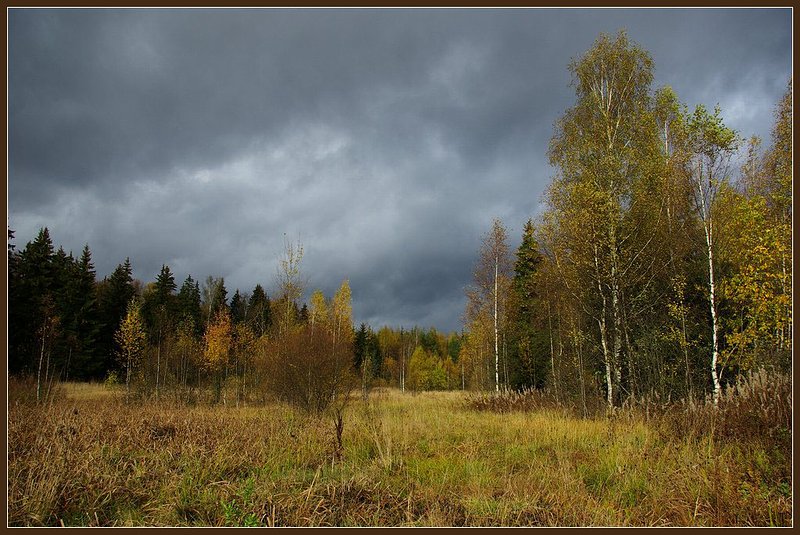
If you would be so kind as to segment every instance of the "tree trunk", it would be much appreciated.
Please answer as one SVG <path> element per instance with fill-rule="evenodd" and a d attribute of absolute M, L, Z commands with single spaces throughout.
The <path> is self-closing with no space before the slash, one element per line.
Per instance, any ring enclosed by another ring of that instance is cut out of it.
<path fill-rule="evenodd" d="M 601 316 L 597 320 L 601 338 L 601 344 L 603 355 L 605 370 L 605 377 L 607 389 L 607 401 L 609 408 L 613 408 L 614 404 L 612 373 L 612 364 L 609 351 L 607 336 L 606 316 L 607 300 L 605 295 L 602 289 L 602 285 L 599 278 L 599 262 L 596 247 L 594 261 L 598 273 L 597 284 L 598 291 L 602 300 Z"/>
<path fill-rule="evenodd" d="M 717 366 L 719 354 L 718 343 L 718 321 L 716 307 L 714 270 L 713 249 L 713 229 L 710 219 L 707 225 L 704 225 L 707 245 L 708 266 L 709 280 L 709 303 L 712 320 L 712 345 L 711 374 L 713 385 L 713 396 L 714 404 L 717 405 L 719 400 L 721 388 Z"/>
<path fill-rule="evenodd" d="M 557 387 L 555 377 L 555 369 L 554 346 L 553 336 L 552 317 L 551 307 L 549 301 L 547 301 L 548 316 L 549 334 L 550 349 L 551 359 L 551 371 L 553 378 L 553 384 L 555 395 L 558 400 Z"/>
<path fill-rule="evenodd" d="M 405 388 L 405 365 L 406 349 L 407 348 L 403 347 L 401 362 L 400 378 L 401 390 L 404 394 Z"/>
<path fill-rule="evenodd" d="M 130 388 L 131 368 L 131 359 L 132 361 L 130 354 L 129 354 L 127 359 L 126 374 L 126 397 L 128 397 L 130 392 Z"/>
<path fill-rule="evenodd" d="M 72 345 L 70 345 L 68 354 L 68 358 L 64 369 L 64 381 L 68 381 L 71 358 L 71 355 L 73 350 Z"/>
<path fill-rule="evenodd" d="M 160 327 L 159 330 L 159 334 L 157 348 L 157 359 L 156 382 L 155 388 L 156 392 L 156 399 L 159 399 L 159 388 L 160 368 L 160 364 L 161 342 L 161 338 Z"/>
<path fill-rule="evenodd" d="M 703 185 L 704 181 L 701 162 L 698 167 L 698 179 L 696 183 L 698 190 L 703 227 L 706 243 L 706 249 L 708 262 L 709 292 L 709 304 L 712 322 L 712 355 L 710 369 L 713 387 L 713 404 L 718 405 L 721 387 L 717 369 L 718 357 L 718 322 L 716 306 L 713 247 L 713 222 L 711 212 L 711 198 L 707 199 Z M 711 176 L 707 179 L 711 184 Z"/>
<path fill-rule="evenodd" d="M 47 390 L 45 394 L 45 399 L 49 398 L 50 390 L 50 374 L 49 372 L 52 348 L 48 348 L 46 352 L 46 356 L 45 379 L 45 383 L 47 386 Z"/>
<path fill-rule="evenodd" d="M 364 358 L 362 364 L 362 397 L 363 401 L 367 402 L 367 387 L 366 383 L 367 375 L 367 360 L 368 359 Z"/>
<path fill-rule="evenodd" d="M 44 356 L 45 348 L 45 336 L 42 336 L 41 348 L 37 371 L 37 380 L 36 397 L 37 403 L 40 402 L 41 394 L 41 373 Z"/>
<path fill-rule="evenodd" d="M 495 255 L 495 265 L 494 288 L 494 338 L 495 360 L 495 390 L 499 392 L 499 362 L 498 339 L 498 316 L 497 312 L 498 290 L 498 276 L 499 258 Z"/>
<path fill-rule="evenodd" d="M 622 363 L 622 346 L 620 290 L 619 285 L 617 263 L 617 254 L 616 227 L 612 222 L 609 226 L 609 239 L 611 267 L 610 273 L 611 283 L 611 297 L 613 328 L 613 360 L 614 377 L 617 392 L 618 402 L 621 403 L 622 391 L 621 371 Z"/>
<path fill-rule="evenodd" d="M 506 335 L 504 330 L 502 337 L 503 359 L 504 384 L 507 389 L 509 384 L 508 369 L 507 354 Z"/>

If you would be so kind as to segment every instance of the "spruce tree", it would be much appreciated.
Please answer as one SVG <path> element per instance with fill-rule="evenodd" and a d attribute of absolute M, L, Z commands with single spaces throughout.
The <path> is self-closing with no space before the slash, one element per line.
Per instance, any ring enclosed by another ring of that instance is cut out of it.
<path fill-rule="evenodd" d="M 524 226 L 522 241 L 517 251 L 511 288 L 511 304 L 509 312 L 511 317 L 510 352 L 511 379 L 513 386 L 518 388 L 529 386 L 540 388 L 544 386 L 548 378 L 552 373 L 548 350 L 546 333 L 543 328 L 542 321 L 544 314 L 541 307 L 537 290 L 537 272 L 543 258 L 536 240 L 534 226 L 530 218 Z"/>
<path fill-rule="evenodd" d="M 40 230 L 36 238 L 27 244 L 18 256 L 13 277 L 10 282 L 10 293 L 14 300 L 9 308 L 9 372 L 15 373 L 34 370 L 37 341 L 37 332 L 43 321 L 42 305 L 45 300 L 52 299 L 54 282 L 53 265 L 54 252 L 49 230 L 45 227 Z"/>
<path fill-rule="evenodd" d="M 102 323 L 98 339 L 98 353 L 99 361 L 104 370 L 109 371 L 120 370 L 120 365 L 115 357 L 116 349 L 114 334 L 119 328 L 121 322 L 126 315 L 129 302 L 137 294 L 133 284 L 132 271 L 130 259 L 126 258 L 125 262 L 119 265 L 109 277 L 105 279 L 101 285 L 100 300 L 100 308 Z"/>
<path fill-rule="evenodd" d="M 189 274 L 180 288 L 177 298 L 177 302 L 179 323 L 190 321 L 194 328 L 194 336 L 201 334 L 202 324 L 201 299 L 199 285 Z"/>
<path fill-rule="evenodd" d="M 230 306 L 231 314 L 231 319 L 234 325 L 244 322 L 246 318 L 247 308 L 247 299 L 243 297 L 237 288 L 231 300 Z"/>
<path fill-rule="evenodd" d="M 247 320 L 256 335 L 260 337 L 266 334 L 271 324 L 271 304 L 269 299 L 261 285 L 257 283 L 250 297 L 247 312 Z"/>

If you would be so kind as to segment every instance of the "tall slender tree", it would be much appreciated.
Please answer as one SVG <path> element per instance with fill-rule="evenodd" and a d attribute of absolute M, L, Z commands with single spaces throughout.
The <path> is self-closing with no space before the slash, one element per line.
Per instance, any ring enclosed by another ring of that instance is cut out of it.
<path fill-rule="evenodd" d="M 493 220 L 492 227 L 483 238 L 478 260 L 473 273 L 473 283 L 467 290 L 468 303 L 465 313 L 465 319 L 468 325 L 473 325 L 487 318 L 491 318 L 494 368 L 493 390 L 499 391 L 501 383 L 500 370 L 500 349 L 501 335 L 505 336 L 505 312 L 511 273 L 511 260 L 507 240 L 507 232 L 501 221 L 497 218 Z"/>
<path fill-rule="evenodd" d="M 721 389 L 719 363 L 719 339 L 720 335 L 717 296 L 715 256 L 717 246 L 716 221 L 719 193 L 728 178 L 728 168 L 731 156 L 738 147 L 738 138 L 736 132 L 725 126 L 718 106 L 711 115 L 704 106 L 698 105 L 688 119 L 687 124 L 691 156 L 690 166 L 691 172 L 690 176 L 695 192 L 695 206 L 702 225 L 705 239 L 705 250 L 708 263 L 708 301 L 711 320 L 712 345 L 711 349 L 710 372 L 713 388 L 713 400 L 717 405 Z"/>
<path fill-rule="evenodd" d="M 624 31 L 613 38 L 602 33 L 589 51 L 570 65 L 577 101 L 558 122 L 550 147 L 550 160 L 560 174 L 550 191 L 551 205 L 557 210 L 568 210 L 570 206 L 581 206 L 585 223 L 577 232 L 592 236 L 583 262 L 594 277 L 593 315 L 598 325 L 606 372 L 607 399 L 610 408 L 621 402 L 622 390 L 631 390 L 635 369 L 631 352 L 632 344 L 626 343 L 626 319 L 633 310 L 625 305 L 634 301 L 634 295 L 647 292 L 654 248 L 652 224 L 662 221 L 654 182 L 659 162 L 657 130 L 651 108 L 650 89 L 652 78 L 652 60 L 649 54 L 627 38 Z M 573 248 L 567 247 L 562 251 L 577 264 Z M 623 366 L 627 366 L 627 380 L 623 384 Z M 622 358 L 626 347 L 628 359 Z"/>
<path fill-rule="evenodd" d="M 130 393 L 130 386 L 134 371 L 139 366 L 146 343 L 146 334 L 144 321 L 141 315 L 141 303 L 134 297 L 129 301 L 126 314 L 115 334 L 115 339 L 119 348 L 118 352 L 118 356 L 126 374 L 126 391 Z"/>
<path fill-rule="evenodd" d="M 514 384 L 519 387 L 524 386 L 543 387 L 547 380 L 551 386 L 556 387 L 555 368 L 548 354 L 543 326 L 543 318 L 546 314 L 539 298 L 540 281 L 538 275 L 538 270 L 543 258 L 536 240 L 533 222 L 530 218 L 524 225 L 522 241 L 516 252 L 516 257 L 509 301 L 510 337 L 512 341 L 513 370 Z M 546 371 L 549 366 L 550 370 L 549 380 Z"/>

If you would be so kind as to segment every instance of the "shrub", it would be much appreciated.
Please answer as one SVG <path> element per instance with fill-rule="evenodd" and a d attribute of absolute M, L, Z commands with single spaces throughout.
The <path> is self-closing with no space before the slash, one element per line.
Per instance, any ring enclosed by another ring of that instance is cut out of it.
<path fill-rule="evenodd" d="M 278 398 L 309 411 L 319 413 L 324 412 L 335 400 L 345 400 L 358 383 L 358 379 L 352 369 L 352 349 L 349 343 L 335 343 L 331 333 L 323 329 L 312 330 L 307 324 L 293 328 L 290 332 L 279 337 L 270 343 L 266 365 L 268 387 Z"/>
<path fill-rule="evenodd" d="M 120 384 L 120 380 L 116 371 L 112 371 L 108 373 L 108 374 L 104 382 L 104 386 L 108 388 L 112 388 Z"/>

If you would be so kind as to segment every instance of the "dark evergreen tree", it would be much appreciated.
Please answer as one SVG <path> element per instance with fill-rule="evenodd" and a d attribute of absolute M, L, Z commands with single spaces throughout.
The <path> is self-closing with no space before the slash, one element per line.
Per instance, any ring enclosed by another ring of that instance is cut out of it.
<path fill-rule="evenodd" d="M 371 377 L 375 377 L 379 375 L 382 362 L 377 335 L 373 331 L 366 323 L 361 323 L 359 330 L 355 331 L 353 339 L 353 345 L 354 367 L 360 374 L 363 373 L 362 367 L 366 361 L 368 368 L 368 372 Z"/>
<path fill-rule="evenodd" d="M 115 356 L 116 350 L 114 335 L 127 312 L 128 303 L 136 294 L 132 276 L 132 270 L 130 259 L 126 258 L 125 262 L 117 266 L 113 273 L 102 282 L 98 294 L 101 319 L 101 325 L 98 338 L 98 359 L 103 369 L 107 371 L 119 371 L 120 367 Z"/>
<path fill-rule="evenodd" d="M 96 282 L 96 275 L 89 246 L 86 244 L 77 265 L 76 277 L 73 282 L 77 308 L 75 312 L 75 330 L 77 337 L 78 351 L 74 359 L 74 366 L 67 368 L 66 378 L 72 377 L 73 369 L 75 378 L 81 379 L 100 378 L 105 371 L 97 358 L 97 343 L 100 329 Z"/>
<path fill-rule="evenodd" d="M 155 283 L 155 287 L 156 303 L 160 305 L 163 304 L 168 304 L 174 296 L 177 289 L 173 274 L 167 265 L 163 265 Z"/>
<path fill-rule="evenodd" d="M 54 257 L 54 285 L 55 306 L 58 311 L 60 336 L 53 341 L 52 363 L 59 371 L 62 379 L 87 379 L 100 377 L 104 371 L 95 358 L 97 338 L 99 331 L 95 285 L 95 274 L 91 259 L 91 252 L 86 244 L 78 261 L 71 254 L 67 255 L 61 247 Z"/>
<path fill-rule="evenodd" d="M 542 311 L 537 290 L 537 270 L 543 258 L 535 237 L 535 230 L 530 218 L 524 226 L 522 241 L 517 251 L 511 290 L 509 313 L 510 326 L 508 355 L 512 387 L 531 387 L 540 388 L 544 386 L 551 372 L 548 337 L 541 318 L 545 317 L 547 311 Z"/>
<path fill-rule="evenodd" d="M 254 289 L 250 297 L 247 312 L 247 321 L 253 329 L 257 336 L 262 336 L 267 333 L 271 325 L 271 302 L 260 284 L 257 284 Z"/>
<path fill-rule="evenodd" d="M 439 346 L 439 335 L 435 328 L 431 327 L 428 331 L 421 331 L 419 335 L 419 345 L 421 345 L 424 350 L 432 354 L 442 355 Z"/>
<path fill-rule="evenodd" d="M 238 324 L 243 322 L 246 320 L 247 312 L 247 299 L 241 295 L 237 288 L 231 300 L 230 307 L 232 324 Z"/>
<path fill-rule="evenodd" d="M 9 370 L 15 368 L 10 364 L 13 358 L 18 349 L 19 321 L 14 317 L 16 305 L 19 300 L 19 284 L 18 271 L 19 253 L 15 250 L 16 246 L 10 242 L 14 239 L 14 231 L 9 228 L 8 231 L 8 293 L 9 315 L 8 319 L 9 331 L 8 335 L 9 363 Z"/>
<path fill-rule="evenodd" d="M 34 240 L 28 243 L 18 256 L 13 277 L 9 282 L 10 295 L 13 299 L 9 307 L 9 373 L 34 372 L 37 341 L 37 332 L 43 320 L 42 306 L 45 300 L 53 301 L 54 276 L 53 269 L 53 245 L 47 228 L 42 228 Z"/>
<path fill-rule="evenodd" d="M 177 288 L 173 275 L 168 265 L 163 265 L 155 282 L 145 292 L 142 312 L 152 340 L 163 335 L 164 329 L 170 329 L 178 309 L 178 300 L 175 292 Z"/>
<path fill-rule="evenodd" d="M 447 353 L 453 362 L 458 362 L 460 352 L 461 348 L 461 337 L 454 333 L 449 336 L 447 348 Z"/>
<path fill-rule="evenodd" d="M 202 330 L 201 296 L 198 282 L 194 281 L 190 274 L 188 275 L 181 287 L 177 297 L 177 302 L 179 323 L 187 320 L 191 321 L 196 335 L 201 334 Z"/>
<path fill-rule="evenodd" d="M 353 344 L 354 348 L 353 353 L 353 365 L 356 370 L 361 370 L 364 359 L 368 358 L 368 333 L 366 323 L 361 323 L 359 330 L 356 331 L 353 340 Z"/>

